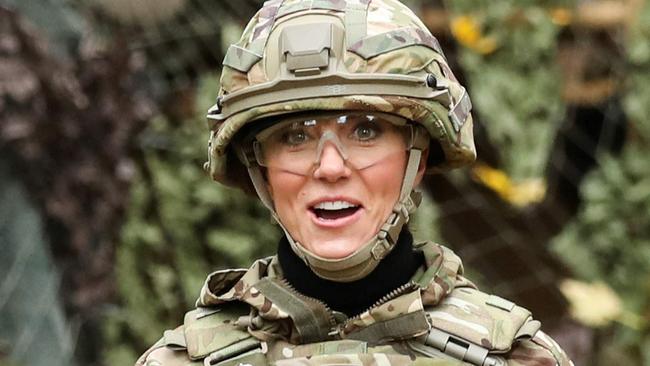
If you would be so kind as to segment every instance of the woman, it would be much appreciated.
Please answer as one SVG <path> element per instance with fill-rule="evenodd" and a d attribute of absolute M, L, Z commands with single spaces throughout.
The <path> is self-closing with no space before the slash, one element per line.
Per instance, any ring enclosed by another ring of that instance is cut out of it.
<path fill-rule="evenodd" d="M 140 358 L 138 365 L 330 365 L 361 364 L 408 365 L 412 364 L 449 365 L 571 365 L 561 349 L 540 330 L 528 311 L 506 300 L 480 292 L 463 275 L 462 263 L 450 250 L 432 243 L 415 244 L 405 225 L 421 200 L 414 188 L 424 175 L 468 164 L 475 159 L 469 97 L 450 70 L 436 40 L 409 9 L 395 0 L 318 1 L 270 0 L 251 21 L 238 44 L 231 46 L 226 54 L 217 104 L 208 112 L 212 131 L 206 167 L 216 181 L 256 193 L 285 232 L 276 256 L 256 261 L 249 270 L 224 270 L 209 275 L 197 303 L 197 309 L 187 314 L 183 326 L 165 333 L 164 337 Z"/>

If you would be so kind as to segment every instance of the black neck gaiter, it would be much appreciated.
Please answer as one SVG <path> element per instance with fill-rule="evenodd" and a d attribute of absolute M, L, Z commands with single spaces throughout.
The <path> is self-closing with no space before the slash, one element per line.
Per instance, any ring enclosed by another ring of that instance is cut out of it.
<path fill-rule="evenodd" d="M 424 262 L 424 258 L 421 252 L 413 250 L 412 244 L 413 240 L 411 233 L 407 230 L 402 230 L 395 247 L 378 265 L 370 274 L 359 280 L 351 282 L 337 282 L 323 279 L 314 274 L 304 262 L 293 252 L 287 239 L 283 237 L 279 244 L 278 251 L 278 259 L 286 280 L 298 291 L 304 295 L 318 299 L 325 303 L 333 310 L 341 312 L 349 316 L 354 316 L 368 309 L 383 296 L 409 281 L 417 270 Z"/>

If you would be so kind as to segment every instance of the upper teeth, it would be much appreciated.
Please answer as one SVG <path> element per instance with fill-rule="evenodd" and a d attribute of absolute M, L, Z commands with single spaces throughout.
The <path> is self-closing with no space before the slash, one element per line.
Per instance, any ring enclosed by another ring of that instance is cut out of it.
<path fill-rule="evenodd" d="M 357 206 L 349 202 L 343 201 L 335 201 L 333 202 L 322 202 L 314 206 L 315 209 L 332 210 L 339 210 L 348 208 L 352 207 L 356 207 Z"/>

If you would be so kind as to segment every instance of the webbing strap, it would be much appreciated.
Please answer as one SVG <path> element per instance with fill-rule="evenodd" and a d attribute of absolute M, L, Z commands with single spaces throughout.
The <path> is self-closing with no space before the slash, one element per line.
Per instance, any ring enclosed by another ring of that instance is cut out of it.
<path fill-rule="evenodd" d="M 329 266 L 321 264 L 315 265 L 314 262 L 313 257 L 307 256 L 307 263 L 315 274 L 322 278 L 338 282 L 350 282 L 361 279 L 374 270 L 378 262 L 373 257 L 356 255 L 353 260 L 360 262 L 350 266 L 348 262 L 348 258 L 332 262 L 333 266 Z M 333 269 L 330 267 L 336 267 L 338 266 L 344 266 L 344 269 Z"/>
<path fill-rule="evenodd" d="M 204 366 L 209 366 L 214 365 L 224 360 L 230 359 L 249 351 L 259 347 L 261 342 L 257 339 L 252 337 L 240 341 L 235 343 L 220 350 L 214 352 L 207 356 L 204 360 Z"/>
<path fill-rule="evenodd" d="M 442 266 L 442 253 L 438 250 L 435 249 L 438 247 L 431 243 L 428 243 L 423 246 L 419 248 L 425 255 L 427 261 L 431 260 L 434 264 L 429 264 L 427 270 L 417 279 L 416 283 L 422 288 L 426 288 L 433 280 L 433 278 L 437 276 L 441 266 Z"/>
<path fill-rule="evenodd" d="M 534 337 L 541 328 L 541 322 L 534 320 L 530 320 L 521 327 L 515 336 L 516 341 L 517 340 L 530 339 Z"/>
<path fill-rule="evenodd" d="M 411 149 L 410 151 L 404 178 L 402 184 L 400 194 L 399 202 L 406 200 L 411 193 L 417 175 L 422 153 L 422 151 L 415 149 Z"/>
<path fill-rule="evenodd" d="M 490 295 L 486 301 L 486 305 L 492 306 L 508 312 L 510 312 L 514 309 L 516 305 L 512 302 L 510 301 L 495 295 Z"/>
<path fill-rule="evenodd" d="M 286 5 L 281 8 L 277 15 L 278 18 L 300 11 L 306 10 L 317 9 L 339 11 L 343 11 L 346 1 L 317 0 L 303 0 L 301 1 L 291 1 Z"/>
<path fill-rule="evenodd" d="M 450 119 L 453 125 L 454 130 L 458 133 L 470 115 L 472 107 L 471 101 L 467 92 L 463 87 L 462 95 L 460 99 L 451 109 L 449 113 Z"/>
<path fill-rule="evenodd" d="M 164 331 L 163 336 L 165 346 L 171 349 L 176 350 L 185 350 L 187 347 L 185 336 L 183 330 L 168 330 Z"/>
<path fill-rule="evenodd" d="M 353 52 L 366 59 L 398 49 L 406 47 L 420 45 L 431 49 L 440 55 L 444 57 L 444 54 L 437 38 L 427 32 L 415 27 L 401 28 L 367 37 L 348 46 L 348 50 Z"/>
<path fill-rule="evenodd" d="M 346 335 L 346 338 L 360 340 L 373 344 L 379 344 L 387 341 L 407 339 L 421 335 L 429 330 L 429 324 L 424 311 L 420 310 L 405 315 L 372 324 L 357 331 Z"/>
<path fill-rule="evenodd" d="M 250 42 L 247 48 L 251 52 L 258 55 L 263 55 L 268 37 L 274 25 L 281 7 L 282 7 L 284 0 L 270 0 L 265 2 L 262 8 L 258 13 L 258 21 L 250 36 Z"/>
<path fill-rule="evenodd" d="M 294 292 L 287 288 L 277 279 L 273 279 L 266 277 L 254 285 L 267 299 L 289 314 L 292 319 L 297 330 L 300 335 L 302 343 L 310 343 L 327 339 L 331 326 L 329 321 L 330 317 L 329 313 L 325 306 L 314 301 L 308 301 L 298 296 Z"/>
<path fill-rule="evenodd" d="M 229 46 L 223 61 L 223 65 L 230 67 L 241 72 L 247 73 L 253 65 L 257 62 L 262 59 L 261 55 L 250 51 L 237 45 L 233 44 Z"/>
<path fill-rule="evenodd" d="M 348 1 L 346 6 L 345 13 L 346 44 L 347 49 L 349 47 L 365 38 L 367 34 L 367 11 L 369 2 L 364 3 L 360 2 Z"/>

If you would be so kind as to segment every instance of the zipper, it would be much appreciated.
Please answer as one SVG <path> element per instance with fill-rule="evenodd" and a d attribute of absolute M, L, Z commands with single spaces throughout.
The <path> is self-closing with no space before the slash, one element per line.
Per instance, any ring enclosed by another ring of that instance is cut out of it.
<path fill-rule="evenodd" d="M 418 287 L 418 284 L 413 281 L 410 281 L 391 291 L 387 294 L 383 296 L 372 305 L 360 313 L 354 316 L 349 318 L 345 321 L 337 326 L 329 335 L 335 334 L 342 339 L 343 330 L 347 327 L 346 326 L 357 320 L 361 318 L 361 315 L 390 301 L 400 296 L 413 289 Z"/>
<path fill-rule="evenodd" d="M 323 307 L 328 315 L 328 319 L 330 326 L 330 330 L 327 334 L 334 339 L 343 339 L 343 330 L 351 323 L 361 318 L 361 315 L 390 301 L 420 286 L 416 282 L 410 281 L 389 292 L 389 293 L 383 296 L 369 307 L 355 316 L 348 318 L 342 322 L 337 322 L 334 312 L 327 304 L 320 300 L 303 294 L 298 291 L 284 278 L 279 279 L 280 284 L 297 297 L 307 302 L 311 302 Z"/>
<path fill-rule="evenodd" d="M 411 290 L 418 285 L 413 281 L 409 281 L 385 295 L 377 301 L 369 308 L 364 311 L 368 311 L 373 308 L 378 307 L 395 298 L 404 294 L 407 290 Z"/>
<path fill-rule="evenodd" d="M 284 277 L 279 279 L 280 284 L 284 287 L 290 292 L 297 297 L 305 301 L 314 303 L 323 307 L 328 315 L 328 320 L 331 328 L 335 327 L 337 323 L 334 315 L 334 311 L 324 302 L 318 299 L 311 297 L 305 295 L 296 290 Z"/>

